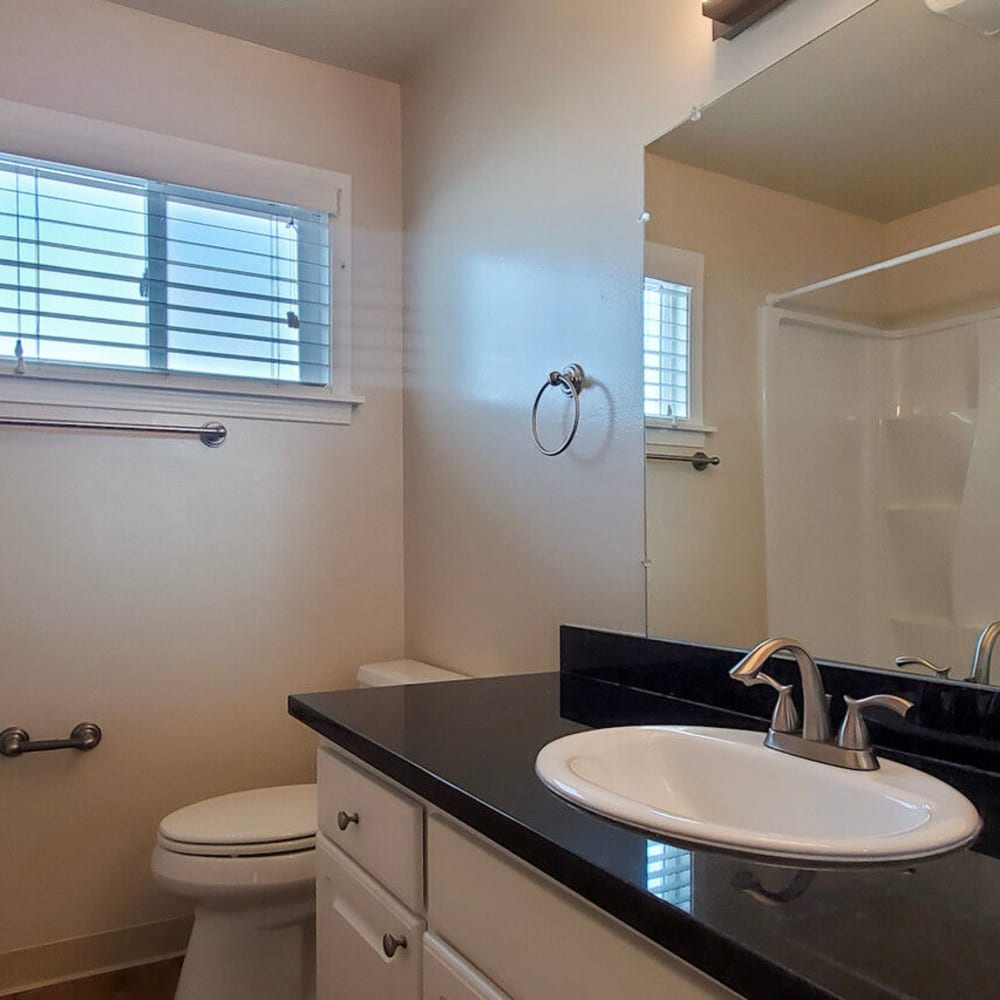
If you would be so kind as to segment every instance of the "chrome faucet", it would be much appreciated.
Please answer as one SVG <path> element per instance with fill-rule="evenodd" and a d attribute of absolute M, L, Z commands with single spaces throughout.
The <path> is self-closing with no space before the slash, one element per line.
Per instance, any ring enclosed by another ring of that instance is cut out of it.
<path fill-rule="evenodd" d="M 748 686 L 767 684 L 778 692 L 778 700 L 765 741 L 765 746 L 806 759 L 855 770 L 875 770 L 880 766 L 872 749 L 862 714 L 865 709 L 872 707 L 887 708 L 904 717 L 913 704 L 896 695 L 875 695 L 858 700 L 845 696 L 847 711 L 836 742 L 832 738 L 828 701 L 817 664 L 806 649 L 795 640 L 778 638 L 765 641 L 752 650 L 730 670 L 730 676 Z M 801 676 L 803 691 L 803 724 L 799 732 L 797 712 L 791 698 L 791 685 L 783 685 L 763 672 L 762 668 L 772 655 L 788 651 L 794 656 Z"/>
<path fill-rule="evenodd" d="M 968 680 L 973 683 L 990 684 L 990 676 L 991 661 L 994 647 L 1000 635 L 1000 621 L 995 621 L 985 627 L 978 640 L 975 652 L 973 666 Z"/>
<path fill-rule="evenodd" d="M 776 653 L 787 651 L 794 655 L 801 676 L 803 689 L 803 714 L 802 739 L 827 742 L 831 735 L 827 701 L 821 677 L 815 662 L 806 649 L 795 640 L 777 638 L 764 641 L 744 657 L 730 672 L 730 676 L 748 686 L 763 683 L 777 684 L 768 675 L 762 674 L 761 669 L 767 660 Z"/>

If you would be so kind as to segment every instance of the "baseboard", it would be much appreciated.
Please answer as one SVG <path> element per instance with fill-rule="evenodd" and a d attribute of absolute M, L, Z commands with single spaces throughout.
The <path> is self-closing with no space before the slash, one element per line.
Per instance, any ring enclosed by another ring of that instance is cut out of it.
<path fill-rule="evenodd" d="M 94 975 L 99 973 L 174 957 L 184 952 L 191 931 L 192 917 L 183 917 L 160 922 L 121 929 L 0 954 L 0 997 L 21 991 Z"/>

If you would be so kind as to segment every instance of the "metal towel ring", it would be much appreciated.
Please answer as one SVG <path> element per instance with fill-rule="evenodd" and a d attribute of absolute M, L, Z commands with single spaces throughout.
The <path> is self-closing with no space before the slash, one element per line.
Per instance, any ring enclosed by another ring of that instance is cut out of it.
<path fill-rule="evenodd" d="M 578 429 L 580 418 L 580 400 L 579 395 L 583 387 L 585 374 L 581 366 L 575 363 L 569 365 L 561 371 L 553 371 L 549 373 L 547 381 L 543 384 L 536 397 L 531 412 L 531 430 L 535 445 L 542 454 L 549 457 L 557 456 L 566 450 L 574 439 Z M 574 416 L 571 429 L 563 443 L 557 448 L 549 450 L 544 447 L 539 438 L 537 426 L 537 417 L 539 404 L 546 390 L 556 386 L 561 386 L 564 393 L 572 397 L 574 405 Z"/>

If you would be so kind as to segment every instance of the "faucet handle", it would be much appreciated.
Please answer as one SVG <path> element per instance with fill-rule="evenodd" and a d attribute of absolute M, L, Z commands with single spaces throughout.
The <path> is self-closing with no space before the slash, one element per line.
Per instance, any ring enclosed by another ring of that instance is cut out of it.
<path fill-rule="evenodd" d="M 847 710 L 838 735 L 838 745 L 844 749 L 864 751 L 870 749 L 870 735 L 862 714 L 866 708 L 880 707 L 888 709 L 903 717 L 914 707 L 912 702 L 900 696 L 888 694 L 878 694 L 856 700 L 850 696 L 844 695 Z"/>
<path fill-rule="evenodd" d="M 770 727 L 772 731 L 780 733 L 797 733 L 801 726 L 798 713 L 791 696 L 792 685 L 783 685 L 761 670 L 754 677 L 742 679 L 745 685 L 752 686 L 763 684 L 772 687 L 778 694 L 778 700 L 773 713 Z"/>
<path fill-rule="evenodd" d="M 895 666 L 902 668 L 908 666 L 920 666 L 930 670 L 936 675 L 942 679 L 948 679 L 951 668 L 946 666 L 940 666 L 922 657 L 905 655 L 895 657 Z"/>

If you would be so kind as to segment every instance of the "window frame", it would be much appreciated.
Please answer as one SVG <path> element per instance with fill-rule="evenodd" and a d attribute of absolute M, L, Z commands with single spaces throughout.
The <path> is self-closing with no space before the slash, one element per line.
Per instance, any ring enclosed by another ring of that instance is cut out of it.
<path fill-rule="evenodd" d="M 644 277 L 691 287 L 690 323 L 688 361 L 688 418 L 683 420 L 643 415 L 647 454 L 663 453 L 673 446 L 700 447 L 705 445 L 708 435 L 717 429 L 704 421 L 703 330 L 704 296 L 704 254 L 647 241 L 644 246 Z M 645 310 L 643 305 L 643 327 L 645 322 Z"/>
<path fill-rule="evenodd" d="M 351 179 L 349 175 L 126 127 L 0 100 L 0 149 L 9 154 L 248 198 L 283 203 L 330 214 L 330 371 L 328 384 L 321 386 L 224 376 L 32 363 L 24 374 L 15 374 L 13 359 L 0 359 L 0 404 L 37 415 L 38 407 L 239 417 L 324 423 L 350 423 L 354 408 L 365 400 L 353 392 L 351 366 Z"/>

